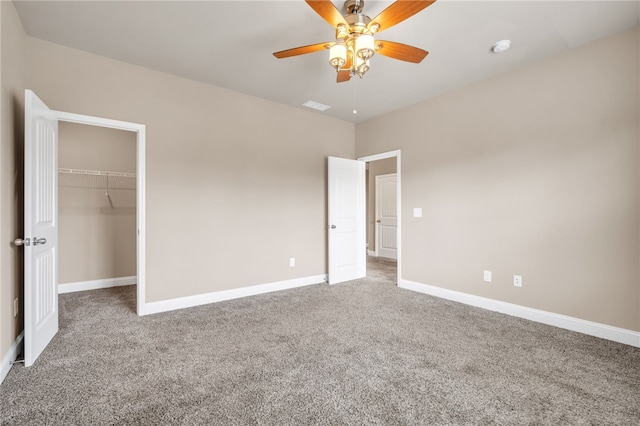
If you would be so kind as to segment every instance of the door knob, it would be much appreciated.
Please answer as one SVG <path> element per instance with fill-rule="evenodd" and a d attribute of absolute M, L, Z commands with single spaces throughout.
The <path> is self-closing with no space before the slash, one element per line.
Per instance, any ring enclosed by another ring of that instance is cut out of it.
<path fill-rule="evenodd" d="M 35 246 L 41 244 L 46 244 L 47 240 L 45 238 L 41 238 L 39 239 L 34 237 L 33 241 L 33 245 Z"/>
<path fill-rule="evenodd" d="M 331 225 L 331 229 L 336 229 L 336 225 Z"/>
<path fill-rule="evenodd" d="M 16 246 L 29 246 L 30 244 L 30 240 L 29 238 L 23 239 L 19 238 L 13 241 Z"/>
<path fill-rule="evenodd" d="M 379 219 L 375 221 L 378 223 L 379 223 L 382 221 Z"/>

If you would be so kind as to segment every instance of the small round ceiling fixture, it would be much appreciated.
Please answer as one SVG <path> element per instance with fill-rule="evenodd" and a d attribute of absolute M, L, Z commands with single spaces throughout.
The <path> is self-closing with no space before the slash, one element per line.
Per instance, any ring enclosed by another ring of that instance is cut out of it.
<path fill-rule="evenodd" d="M 510 40 L 501 40 L 495 43 L 494 43 L 491 49 L 493 53 L 500 53 L 504 52 L 510 48 L 511 42 Z"/>

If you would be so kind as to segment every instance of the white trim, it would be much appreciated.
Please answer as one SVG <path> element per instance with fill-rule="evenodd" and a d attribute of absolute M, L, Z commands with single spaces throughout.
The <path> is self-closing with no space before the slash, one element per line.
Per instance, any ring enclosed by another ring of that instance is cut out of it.
<path fill-rule="evenodd" d="M 137 187 L 136 191 L 137 199 L 136 203 L 137 213 L 137 294 L 137 315 L 141 316 L 144 309 L 146 294 L 146 203 L 145 199 L 146 195 L 146 160 L 145 162 L 146 127 L 142 126 L 137 132 L 137 164 L 136 168 L 137 178 Z"/>
<path fill-rule="evenodd" d="M 128 277 L 122 277 L 78 282 L 66 283 L 60 283 L 58 286 L 58 294 L 68 293 L 82 291 L 100 289 L 115 287 L 120 286 L 133 285 L 137 283 L 137 276 L 130 276 Z"/>
<path fill-rule="evenodd" d="M 367 250 L 367 254 L 370 256 L 377 257 L 377 256 L 376 252 L 371 250 Z"/>
<path fill-rule="evenodd" d="M 225 290 L 209 293 L 155 302 L 145 303 L 142 315 L 153 314 L 192 307 L 234 299 L 294 288 L 317 284 L 322 284 L 326 283 L 327 275 L 312 276 L 245 287 L 234 289 Z"/>
<path fill-rule="evenodd" d="M 386 159 L 388 158 L 399 157 L 401 152 L 401 150 L 395 150 L 382 153 L 367 156 L 356 158 L 360 161 L 369 162 Z"/>
<path fill-rule="evenodd" d="M 12 362 L 16 360 L 18 356 L 21 352 L 23 348 L 23 342 L 24 332 L 22 332 L 17 338 L 11 346 L 8 352 L 2 359 L 0 366 L 0 384 L 2 383 L 8 374 L 12 366 Z"/>
<path fill-rule="evenodd" d="M 358 160 L 368 162 L 396 157 L 397 190 L 397 216 L 398 214 L 397 223 L 397 282 L 401 282 L 402 266 L 402 257 L 401 253 L 402 243 L 402 191 L 401 154 L 401 150 L 396 150 L 372 155 L 363 157 L 359 157 Z"/>
<path fill-rule="evenodd" d="M 593 336 L 633 346 L 640 347 L 640 332 L 625 329 L 554 313 L 496 300 L 429 285 L 401 279 L 397 285 L 402 288 L 469 305 L 553 326 Z"/>
<path fill-rule="evenodd" d="M 146 162 L 145 156 L 146 134 L 146 126 L 142 124 L 104 118 L 78 114 L 59 111 L 54 111 L 58 120 L 75 123 L 122 130 L 136 132 L 137 136 L 136 141 L 136 173 L 137 177 L 136 182 L 136 190 L 137 204 L 136 203 L 137 242 L 137 314 L 141 316 L 144 309 L 146 294 L 146 206 L 145 202 L 146 196 L 146 182 L 145 178 Z"/>
<path fill-rule="evenodd" d="M 85 115 L 60 111 L 54 111 L 58 120 L 80 124 L 84 124 L 129 131 L 138 131 L 145 128 L 143 124 L 128 122 L 117 120 Z"/>

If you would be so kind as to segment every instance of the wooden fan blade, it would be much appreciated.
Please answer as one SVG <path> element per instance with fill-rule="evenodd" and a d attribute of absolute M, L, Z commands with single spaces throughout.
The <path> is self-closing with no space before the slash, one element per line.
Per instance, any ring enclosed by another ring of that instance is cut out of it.
<path fill-rule="evenodd" d="M 332 42 L 325 42 L 311 45 L 303 46 L 281 51 L 272 54 L 277 58 L 284 58 L 306 54 L 311 53 L 329 48 L 336 43 Z"/>
<path fill-rule="evenodd" d="M 427 56 L 429 52 L 416 47 L 395 42 L 380 40 L 376 40 L 375 45 L 376 49 L 376 53 L 395 59 L 415 63 L 419 63 Z"/>
<path fill-rule="evenodd" d="M 342 69 L 337 72 L 337 83 L 345 82 L 350 80 L 351 76 L 351 73 L 349 69 Z"/>
<path fill-rule="evenodd" d="M 349 81 L 351 77 L 352 58 L 351 55 L 349 55 L 345 64 L 337 73 L 337 83 Z"/>
<path fill-rule="evenodd" d="M 349 28 L 349 26 L 345 19 L 338 9 L 334 6 L 332 2 L 328 0 L 306 0 L 307 4 L 326 21 L 335 28 L 340 24 L 342 24 Z"/>
<path fill-rule="evenodd" d="M 407 19 L 434 3 L 436 0 L 398 0 L 385 9 L 370 22 L 367 27 L 370 29 L 375 25 L 379 25 L 378 33 L 391 27 Z"/>

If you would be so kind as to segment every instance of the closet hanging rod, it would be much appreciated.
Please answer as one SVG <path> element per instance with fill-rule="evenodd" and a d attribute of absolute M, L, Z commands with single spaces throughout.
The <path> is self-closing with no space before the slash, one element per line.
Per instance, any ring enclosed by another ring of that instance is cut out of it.
<path fill-rule="evenodd" d="M 102 176 L 125 177 L 135 178 L 137 173 L 119 172 L 109 171 L 87 170 L 75 169 L 63 168 L 59 168 L 58 173 L 70 174 L 83 175 Z"/>

